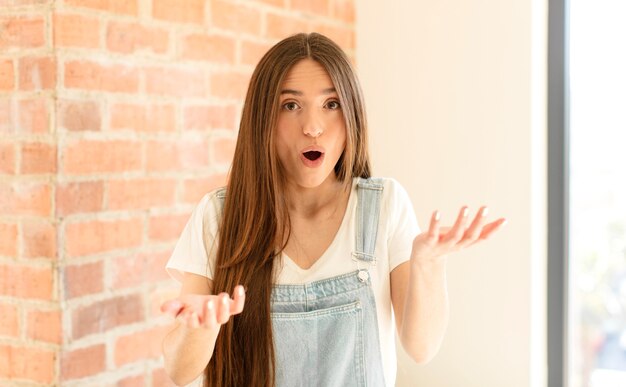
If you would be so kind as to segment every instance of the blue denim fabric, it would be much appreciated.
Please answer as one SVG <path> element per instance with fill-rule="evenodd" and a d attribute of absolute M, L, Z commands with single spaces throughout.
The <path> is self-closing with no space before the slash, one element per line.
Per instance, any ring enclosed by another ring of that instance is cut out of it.
<path fill-rule="evenodd" d="M 376 307 L 368 270 L 369 266 L 375 263 L 374 251 L 377 231 L 382 184 L 369 180 L 360 179 L 358 183 L 357 219 L 354 257 L 336 257 L 336 259 L 354 259 L 356 271 L 303 285 L 274 285 L 271 299 L 272 320 L 276 357 L 276 383 L 277 387 L 306 386 L 342 387 L 351 386 L 385 386 L 379 342 Z"/>
<path fill-rule="evenodd" d="M 380 206 L 380 197 L 384 186 L 376 179 L 360 179 L 357 183 L 357 216 L 355 248 L 352 257 L 336 257 L 336 259 L 353 259 L 356 271 L 302 285 L 274 285 L 271 297 L 271 314 L 276 360 L 276 387 L 312 386 L 327 387 L 344 387 L 385 386 L 380 348 L 376 306 L 368 269 L 377 262 L 374 256 Z"/>

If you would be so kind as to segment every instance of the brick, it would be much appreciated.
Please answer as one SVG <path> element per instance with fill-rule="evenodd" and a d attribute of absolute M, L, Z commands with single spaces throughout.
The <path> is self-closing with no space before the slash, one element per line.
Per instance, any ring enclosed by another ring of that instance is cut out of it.
<path fill-rule="evenodd" d="M 71 61 L 66 63 L 64 69 L 65 83 L 65 87 L 72 89 L 98 90 L 102 91 L 126 93 L 134 93 L 138 91 L 139 83 L 139 71 L 135 68 L 131 66 L 119 64 L 102 64 L 89 61 Z"/>
<path fill-rule="evenodd" d="M 29 258 L 39 257 L 52 258 L 52 259 L 56 258 L 56 237 L 57 237 L 55 224 L 49 221 L 24 221 L 22 224 L 22 253 L 24 257 Z"/>
<path fill-rule="evenodd" d="M 57 168 L 56 149 L 56 145 L 52 144 L 36 142 L 24 143 L 21 148 L 21 161 L 20 172 L 23 174 L 32 174 L 55 173 Z"/>
<path fill-rule="evenodd" d="M 146 382 L 145 381 L 145 377 L 142 375 L 137 375 L 135 376 L 131 376 L 124 378 L 120 380 L 116 383 L 116 387 L 144 387 Z"/>
<path fill-rule="evenodd" d="M 202 24 L 204 20 L 204 8 L 205 0 L 186 0 L 183 5 L 179 0 L 153 0 L 152 9 L 152 16 L 156 19 L 182 23 L 191 23 Z"/>
<path fill-rule="evenodd" d="M 159 281 L 169 280 L 169 276 L 165 270 L 165 266 L 171 255 L 171 250 L 161 252 L 151 252 L 139 253 L 135 255 L 125 256 L 117 258 L 112 261 L 113 266 L 112 270 L 113 284 L 113 288 L 120 289 L 140 286 L 145 283 L 152 284 Z M 185 220 L 189 218 L 188 215 Z"/>
<path fill-rule="evenodd" d="M 243 41 L 241 48 L 241 64 L 247 65 L 256 66 L 260 60 L 271 47 L 271 45 L 267 44 L 260 43 L 248 41 Z"/>
<path fill-rule="evenodd" d="M 285 8 L 285 0 L 256 0 L 257 2 L 280 8 Z"/>
<path fill-rule="evenodd" d="M 54 350 L 42 349 L 33 347 L 19 346 L 11 346 L 0 344 L 0 359 L 7 359 L 0 362 L 0 378 L 9 379 L 25 379 L 31 382 L 36 382 L 50 384 L 53 382 L 55 371 L 55 357 L 56 355 Z"/>
<path fill-rule="evenodd" d="M 24 57 L 19 59 L 19 86 L 20 90 L 36 91 L 41 90 L 50 90 L 56 88 L 56 68 L 55 59 L 52 57 Z"/>
<path fill-rule="evenodd" d="M 28 312 L 26 317 L 27 325 L 26 334 L 28 338 L 38 341 L 41 341 L 60 345 L 62 336 L 61 321 L 61 310 L 47 311 L 33 310 Z"/>
<path fill-rule="evenodd" d="M 12 60 L 0 60 L 0 91 L 10 91 L 15 89 L 15 74 L 14 65 Z"/>
<path fill-rule="evenodd" d="M 0 265 L 0 294 L 15 297 L 27 299 L 31 299 L 52 300 L 53 271 L 52 267 L 39 268 L 22 265 Z"/>
<path fill-rule="evenodd" d="M 45 44 L 44 23 L 44 19 L 40 17 L 35 18 L 23 17 L 5 18 L 0 20 L 0 31 L 3 31 L 0 35 L 0 49 L 13 48 L 22 49 L 40 47 Z"/>
<path fill-rule="evenodd" d="M 243 100 L 246 94 L 250 77 L 250 75 L 241 73 L 231 72 L 224 72 L 220 73 L 212 73 L 210 79 L 210 85 L 211 95 L 219 98 Z"/>
<path fill-rule="evenodd" d="M 9 3 L 12 5 L 16 6 L 33 5 L 40 5 L 45 4 L 49 2 L 51 2 L 51 0 L 4 0 L 4 3 Z"/>
<path fill-rule="evenodd" d="M 65 4 L 71 6 L 88 8 L 105 11 L 118 14 L 131 15 L 138 15 L 138 0 L 65 0 Z"/>
<path fill-rule="evenodd" d="M 104 279 L 103 262 L 101 261 L 83 264 L 71 265 L 66 266 L 63 270 L 63 284 L 65 293 L 64 294 L 66 300 L 91 294 L 99 293 L 103 291 L 104 287 Z"/>
<path fill-rule="evenodd" d="M 7 215 L 24 215 L 49 216 L 51 213 L 51 199 L 52 191 L 50 183 L 43 183 L 13 182 L 15 183 L 0 184 L 0 213 Z"/>
<path fill-rule="evenodd" d="M 211 0 L 211 25 L 223 29 L 250 34 L 256 36 L 261 35 L 261 12 L 257 9 L 239 4 L 235 4 L 232 2 L 220 0 Z"/>
<path fill-rule="evenodd" d="M 314 1 L 306 0 L 291 0 L 290 3 L 291 9 L 302 12 L 322 16 L 329 16 L 329 0 L 318 0 Z"/>
<path fill-rule="evenodd" d="M 89 347 L 77 349 L 70 352 L 65 352 L 61 354 L 60 364 L 61 376 L 61 381 L 66 381 L 97 374 L 105 370 L 106 364 L 106 350 L 104 344 L 97 344 Z"/>
<path fill-rule="evenodd" d="M 350 50 L 355 48 L 355 34 L 353 28 L 341 27 L 325 24 L 316 24 L 313 29 L 318 32 L 326 36 L 332 40 L 340 46 L 344 50 Z"/>
<path fill-rule="evenodd" d="M 55 47 L 68 47 L 91 48 L 98 48 L 100 45 L 100 22 L 98 18 L 88 16 L 72 14 L 60 14 L 58 13 L 54 15 L 53 25 L 54 31 L 54 41 Z"/>
<path fill-rule="evenodd" d="M 307 22 L 296 18 L 269 13 L 266 16 L 266 37 L 274 39 L 282 39 L 293 34 L 309 31 L 309 26 Z"/>
<path fill-rule="evenodd" d="M 92 303 L 91 305 L 81 307 L 72 312 L 72 339 L 78 339 L 90 334 L 107 332 L 117 327 L 143 321 L 144 317 L 143 307 L 143 303 L 139 294 L 133 294 L 126 296 L 116 297 Z"/>
<path fill-rule="evenodd" d="M 111 129 L 129 129 L 137 131 L 162 132 L 173 132 L 176 128 L 176 114 L 174 105 L 170 104 L 162 104 L 145 106 L 136 104 L 120 103 L 111 106 Z"/>
<path fill-rule="evenodd" d="M 91 221 L 68 223 L 65 228 L 66 242 L 66 250 L 68 257 L 74 257 L 104 252 L 119 249 L 125 249 L 139 246 L 142 242 L 143 226 L 141 219 L 136 219 L 127 220 Z"/>
<path fill-rule="evenodd" d="M 19 333 L 19 325 L 18 315 L 19 311 L 17 307 L 13 305 L 0 303 L 0 336 L 18 337 Z"/>
<path fill-rule="evenodd" d="M 14 124 L 15 126 L 14 119 L 13 109 L 14 103 L 14 99 L 8 98 L 2 98 L 0 101 L 0 135 L 3 132 L 11 132 L 15 131 Z"/>
<path fill-rule="evenodd" d="M 199 67 L 191 69 L 165 68 L 145 68 L 146 92 L 150 94 L 181 97 L 202 97 L 207 95 L 207 88 L 205 85 L 205 75 Z"/>
<path fill-rule="evenodd" d="M 208 149 L 208 145 L 206 140 L 193 140 L 177 139 L 169 141 L 152 141 L 148 142 L 146 152 L 146 170 L 151 172 L 160 171 L 173 171 L 183 169 L 197 169 L 209 166 Z"/>
<path fill-rule="evenodd" d="M 333 18 L 349 24 L 355 24 L 355 5 L 353 1 L 349 0 L 331 0 L 331 17 Z"/>
<path fill-rule="evenodd" d="M 154 359 L 160 357 L 162 353 L 162 345 L 163 339 L 169 330 L 169 327 L 159 326 L 146 330 L 119 337 L 116 341 L 114 351 L 115 365 L 119 367 L 123 365 L 147 359 Z"/>
<path fill-rule="evenodd" d="M 110 51 L 124 53 L 133 53 L 138 51 L 147 50 L 156 53 L 163 53 L 167 52 L 169 44 L 169 35 L 166 29 L 148 27 L 135 23 L 127 23 L 111 22 L 107 28 L 106 43 L 107 47 Z"/>
<path fill-rule="evenodd" d="M 13 223 L 8 223 L 0 222 L 0 235 L 2 235 L 2 238 L 0 238 L 0 256 L 16 257 L 18 253 L 18 241 L 17 237 L 18 233 L 18 229 L 17 224 Z"/>
<path fill-rule="evenodd" d="M 62 172 L 69 174 L 77 174 L 132 171 L 141 169 L 141 144 L 135 141 L 123 141 L 119 140 L 103 141 L 80 140 L 66 144 L 63 150 L 64 155 L 63 159 Z"/>
<path fill-rule="evenodd" d="M 223 174 L 217 174 L 207 178 L 196 178 L 184 180 L 183 185 L 183 191 L 182 198 L 183 202 L 191 204 L 197 204 L 204 195 L 214 189 L 225 186 L 227 182 L 227 175 Z"/>
<path fill-rule="evenodd" d="M 235 123 L 237 111 L 234 105 L 216 106 L 206 106 L 201 105 L 197 106 L 190 106 L 184 109 L 184 130 L 227 129 L 231 130 L 235 129 Z"/>
<path fill-rule="evenodd" d="M 219 63 L 228 64 L 234 64 L 235 60 L 235 47 L 236 43 L 234 39 L 228 37 L 216 35 L 194 34 L 183 37 L 182 44 L 182 58 L 193 60 L 202 60 Z"/>
<path fill-rule="evenodd" d="M 72 214 L 79 213 L 96 212 L 102 209 L 104 185 L 102 181 L 88 181 L 84 182 L 62 183 L 57 186 L 55 195 L 56 205 L 56 215 L 62 217 Z"/>
<path fill-rule="evenodd" d="M 164 241 L 177 240 L 181 233 L 189 217 L 189 214 L 167 214 L 165 215 L 154 215 L 149 218 L 148 232 L 148 236 L 150 240 Z"/>
<path fill-rule="evenodd" d="M 38 97 L 40 98 L 23 100 L 19 101 L 19 130 L 26 133 L 47 133 L 49 130 L 49 110 L 48 110 L 45 97 Z"/>
<path fill-rule="evenodd" d="M 0 174 L 15 174 L 16 170 L 15 148 L 13 144 L 9 143 L 0 143 Z"/>
<path fill-rule="evenodd" d="M 70 131 L 100 131 L 102 123 L 100 103 L 97 101 L 82 100 L 78 101 L 63 100 L 58 102 L 60 122 L 60 126 Z"/>
<path fill-rule="evenodd" d="M 174 205 L 175 201 L 176 181 L 173 179 L 137 179 L 135 180 L 111 180 L 108 184 L 108 209 L 114 210 L 127 209 L 148 209 L 152 207 L 164 207 Z"/>
<path fill-rule="evenodd" d="M 212 161 L 218 164 L 231 164 L 234 153 L 236 142 L 236 140 L 232 138 L 217 138 L 212 141 L 211 146 L 211 156 Z"/>

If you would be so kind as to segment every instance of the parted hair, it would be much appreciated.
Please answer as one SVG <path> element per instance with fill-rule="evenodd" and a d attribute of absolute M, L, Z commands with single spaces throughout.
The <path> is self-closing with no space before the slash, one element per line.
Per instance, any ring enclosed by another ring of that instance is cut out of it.
<path fill-rule="evenodd" d="M 235 387 L 250 386 L 274 387 L 275 383 L 275 358 L 270 310 L 270 297 L 275 280 L 274 263 L 284 248 L 289 238 L 290 222 L 284 195 L 284 174 L 275 150 L 274 131 L 279 111 L 280 88 L 289 69 L 299 61 L 307 58 L 315 60 L 324 67 L 331 79 L 338 94 L 346 127 L 346 146 L 334 169 L 337 179 L 349 187 L 353 177 L 369 178 L 370 168 L 367 147 L 367 127 L 364 102 L 357 76 L 348 57 L 337 44 L 321 33 L 296 34 L 277 43 L 263 56 L 253 72 L 246 94 L 232 166 L 229 174 L 222 215 L 219 221 L 219 230 L 215 239 L 217 243 L 215 266 L 213 272 L 213 294 L 232 291 L 240 283 L 246 288 L 246 300 L 243 312 L 234 316 L 220 328 L 212 357 L 206 369 L 205 386 Z"/>

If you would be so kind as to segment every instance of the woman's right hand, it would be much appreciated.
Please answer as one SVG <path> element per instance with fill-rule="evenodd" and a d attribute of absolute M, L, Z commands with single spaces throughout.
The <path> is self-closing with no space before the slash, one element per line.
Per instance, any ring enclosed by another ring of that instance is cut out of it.
<path fill-rule="evenodd" d="M 175 317 L 177 321 L 189 328 L 203 328 L 212 330 L 218 328 L 229 320 L 231 316 L 241 313 L 244 307 L 245 299 L 245 292 L 243 286 L 239 285 L 234 288 L 234 297 L 232 300 L 227 292 L 213 295 L 187 294 L 165 302 L 161 306 L 161 311 Z"/>

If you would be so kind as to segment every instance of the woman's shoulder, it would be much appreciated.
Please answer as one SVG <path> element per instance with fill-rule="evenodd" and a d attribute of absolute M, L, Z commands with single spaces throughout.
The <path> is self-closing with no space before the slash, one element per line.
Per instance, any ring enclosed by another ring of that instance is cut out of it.
<path fill-rule="evenodd" d="M 199 201 L 196 207 L 196 215 L 204 221 L 208 221 L 209 228 L 212 229 L 216 227 L 221 213 L 226 192 L 226 187 L 217 187 L 206 193 L 202 197 Z"/>
<path fill-rule="evenodd" d="M 388 198 L 396 196 L 399 194 L 405 194 L 406 191 L 399 181 L 392 177 L 375 176 L 366 179 L 362 178 L 355 178 L 358 183 L 374 186 L 378 186 L 382 187 L 384 197 Z"/>

